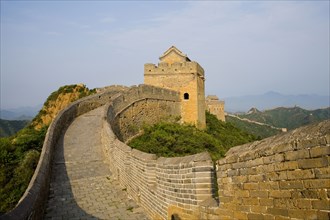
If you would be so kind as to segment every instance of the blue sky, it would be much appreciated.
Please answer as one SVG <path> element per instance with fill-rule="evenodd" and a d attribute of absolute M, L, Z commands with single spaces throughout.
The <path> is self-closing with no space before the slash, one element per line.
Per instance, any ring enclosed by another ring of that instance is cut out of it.
<path fill-rule="evenodd" d="M 193 60 L 199 62 L 204 68 L 206 75 L 206 94 L 215 94 L 221 97 L 238 96 L 252 94 L 261 94 L 271 90 L 286 94 L 310 94 L 329 95 L 329 1 L 186 1 L 182 2 L 120 1 L 2 1 L 1 1 L 1 108 L 10 108 L 42 104 L 50 93 L 67 84 L 85 83 L 89 88 L 101 87 L 115 84 L 134 85 L 143 83 L 143 67 L 145 63 L 158 63 L 158 57 L 172 45 L 176 46 Z"/>

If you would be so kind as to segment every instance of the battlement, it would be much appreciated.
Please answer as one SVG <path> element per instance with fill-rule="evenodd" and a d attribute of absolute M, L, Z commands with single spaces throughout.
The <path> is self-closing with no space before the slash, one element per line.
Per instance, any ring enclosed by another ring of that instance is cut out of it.
<path fill-rule="evenodd" d="M 192 74 L 196 73 L 200 76 L 204 78 L 204 70 L 197 62 L 193 61 L 191 62 L 184 62 L 180 63 L 178 62 L 171 64 L 163 62 L 157 65 L 149 63 L 145 64 L 144 67 L 144 73 L 145 75 L 154 74 Z"/>

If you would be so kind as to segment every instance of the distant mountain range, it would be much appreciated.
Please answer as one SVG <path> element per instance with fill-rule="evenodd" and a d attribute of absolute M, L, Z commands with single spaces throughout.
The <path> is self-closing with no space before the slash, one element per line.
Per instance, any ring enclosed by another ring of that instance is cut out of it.
<path fill-rule="evenodd" d="M 330 107 L 321 109 L 311 110 L 307 110 L 297 107 L 287 108 L 283 107 L 279 107 L 270 110 L 260 111 L 255 108 L 250 109 L 248 113 L 232 114 L 227 114 L 226 121 L 232 123 L 239 128 L 256 136 L 261 138 L 265 138 L 282 132 L 284 128 L 290 130 L 313 123 L 316 123 L 321 121 L 330 119 Z"/>
<path fill-rule="evenodd" d="M 41 109 L 42 105 L 37 105 L 39 106 L 29 107 L 24 107 L 9 109 L 0 109 L 0 119 L 7 120 L 31 120 L 36 116 L 40 109 Z"/>
<path fill-rule="evenodd" d="M 225 111 L 234 113 L 235 112 L 246 112 L 253 107 L 258 108 L 256 109 L 263 110 L 270 109 L 278 107 L 291 107 L 298 106 L 302 108 L 310 110 L 329 107 L 330 105 L 330 96 L 310 95 L 285 95 L 275 92 L 271 91 L 261 95 L 248 95 L 244 96 L 234 97 L 220 98 L 225 101 Z"/>
<path fill-rule="evenodd" d="M 19 131 L 20 130 L 24 128 L 29 122 L 28 120 L 4 120 L 0 119 L 0 137 L 7 137 L 13 135 Z"/>

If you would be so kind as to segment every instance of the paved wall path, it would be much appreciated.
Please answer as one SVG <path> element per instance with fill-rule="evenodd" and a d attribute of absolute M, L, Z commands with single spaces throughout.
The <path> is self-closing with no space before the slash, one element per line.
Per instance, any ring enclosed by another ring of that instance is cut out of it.
<path fill-rule="evenodd" d="M 102 115 L 105 107 L 101 107 L 80 116 L 73 121 L 56 147 L 55 151 L 50 188 L 49 196 L 46 208 L 45 219 L 110 219 L 119 220 L 148 219 L 141 208 L 132 200 L 127 198 L 127 193 L 119 187 L 119 183 L 114 179 L 104 159 L 101 144 Z"/>

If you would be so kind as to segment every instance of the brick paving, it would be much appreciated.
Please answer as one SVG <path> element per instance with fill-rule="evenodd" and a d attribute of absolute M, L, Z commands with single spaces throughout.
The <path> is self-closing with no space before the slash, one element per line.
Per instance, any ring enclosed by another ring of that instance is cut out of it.
<path fill-rule="evenodd" d="M 119 183 L 113 178 L 107 164 L 104 160 L 101 145 L 101 137 L 103 106 L 75 119 L 59 142 L 55 150 L 49 196 L 46 208 L 45 219 L 110 219 L 119 220 L 148 219 L 144 213 L 143 209 L 136 204 L 133 200 L 129 199 L 126 192 L 119 187 Z"/>

